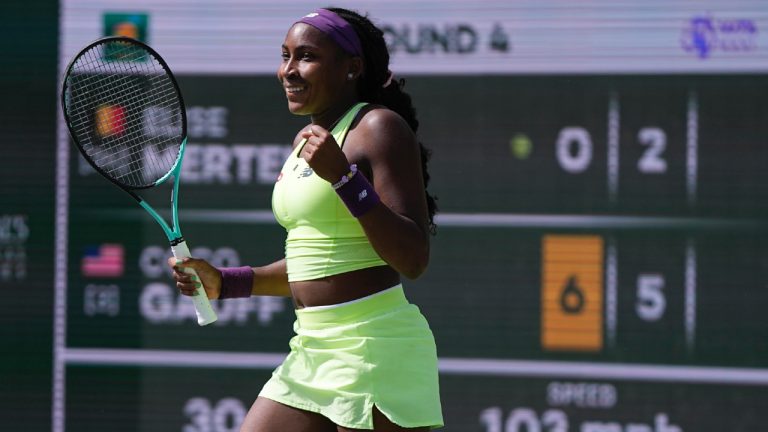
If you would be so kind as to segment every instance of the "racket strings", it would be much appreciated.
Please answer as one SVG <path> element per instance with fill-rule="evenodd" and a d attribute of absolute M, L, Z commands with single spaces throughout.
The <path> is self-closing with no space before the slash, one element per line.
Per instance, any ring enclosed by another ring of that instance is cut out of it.
<path fill-rule="evenodd" d="M 129 162 L 131 155 L 140 150 L 141 142 L 137 140 L 144 138 L 141 129 L 135 128 L 125 139 L 126 142 L 135 142 L 127 147 L 128 154 L 119 158 L 113 159 L 112 163 L 116 165 L 116 169 L 108 171 L 112 174 L 125 171 L 125 162 Z M 152 171 L 163 175 L 175 161 L 175 154 L 168 157 L 168 153 L 162 153 L 165 157 L 164 163 L 158 163 L 157 158 L 153 157 L 144 158 L 150 163 Z M 141 111 L 134 106 L 141 103 L 137 100 L 129 103 L 124 108 L 131 114 L 126 121 L 128 123 L 138 123 Z M 125 99 L 127 95 L 136 89 L 125 85 L 132 85 L 126 77 L 121 77 L 117 83 L 117 85 L 122 87 L 115 97 Z M 161 105 L 165 98 L 163 97 L 176 98 L 175 88 L 171 85 L 165 85 L 165 92 L 156 92 L 153 96 L 157 100 L 156 105 Z M 155 89 L 160 89 L 162 85 L 170 84 L 164 74 L 162 75 L 146 76 L 151 81 L 161 81 L 158 84 L 150 83 L 152 85 L 156 85 Z M 132 63 L 128 63 L 127 69 L 129 73 L 141 73 L 145 72 Z M 143 168 L 140 165 L 138 168 L 127 171 L 123 175 L 131 177 L 142 172 Z M 156 134 L 150 134 L 150 136 L 156 137 Z M 162 144 L 160 141 L 155 144 Z M 147 123 L 142 123 L 145 127 Z"/>
<path fill-rule="evenodd" d="M 148 135 L 152 136 L 152 133 L 148 134 L 142 134 L 140 130 L 135 130 L 130 132 L 125 141 L 132 141 L 135 143 L 129 147 L 129 150 L 135 151 L 137 146 L 141 144 L 138 139 Z M 128 123 L 138 121 L 138 119 L 132 118 L 138 116 L 134 113 L 138 112 L 137 108 L 144 105 L 135 102 L 122 106 L 132 113 L 127 120 Z M 95 146 L 96 150 L 91 153 L 89 153 L 93 158 L 98 159 L 100 155 L 109 154 L 111 149 L 109 147 L 98 149 L 98 146 Z M 151 119 L 152 122 L 162 124 L 172 121 L 173 117 L 173 113 L 169 112 L 159 123 L 157 117 Z M 102 120 L 101 123 L 97 125 L 97 129 L 104 127 L 109 127 L 110 123 Z M 80 130 L 84 132 L 90 129 L 83 124 Z M 169 96 L 173 96 L 173 94 L 169 94 Z"/>
<path fill-rule="evenodd" d="M 132 187 L 143 187 L 152 185 L 174 166 L 178 157 L 183 136 L 182 113 L 183 108 L 175 85 L 163 65 L 151 54 L 139 46 L 125 42 L 110 41 L 103 44 L 98 44 L 83 53 L 74 62 L 67 80 L 66 107 L 72 130 L 77 142 L 95 165 L 110 177 Z"/>
<path fill-rule="evenodd" d="M 141 169 L 134 169 L 126 171 L 126 162 L 130 162 L 136 151 L 140 150 L 138 139 L 144 137 L 140 129 L 135 128 L 121 140 L 128 143 L 134 141 L 133 145 L 124 146 L 116 153 L 124 156 L 115 158 L 115 152 L 108 146 L 97 152 L 91 150 L 92 156 L 100 164 L 107 162 L 115 168 L 106 170 L 112 175 L 120 172 L 124 176 L 133 177 L 133 182 L 143 180 L 133 175 L 141 172 Z M 101 87 L 106 81 L 119 89 L 114 95 L 115 100 L 131 100 L 126 98 L 134 89 L 127 87 L 131 80 L 124 76 L 111 83 L 109 78 L 101 78 L 89 84 L 90 89 Z M 141 110 L 135 109 L 139 106 L 144 104 L 140 101 L 136 100 L 123 105 L 121 108 L 131 113 L 124 121 L 130 124 L 139 121 L 138 117 Z M 166 151 L 164 164 L 158 164 L 155 158 L 146 158 L 153 167 L 152 171 L 167 171 L 166 167 L 175 161 L 174 155 L 168 156 Z M 97 130 L 106 131 L 113 129 L 109 123 L 109 117 L 103 116 L 99 119 L 101 124 L 97 124 Z M 135 67 L 128 67 L 128 72 L 134 74 L 142 71 Z M 107 161 L 101 162 L 102 158 L 112 154 Z M 173 87 L 170 92 L 165 91 L 166 95 L 173 93 Z M 158 97 L 164 96 L 158 93 Z M 157 78 L 149 78 L 155 80 Z"/>

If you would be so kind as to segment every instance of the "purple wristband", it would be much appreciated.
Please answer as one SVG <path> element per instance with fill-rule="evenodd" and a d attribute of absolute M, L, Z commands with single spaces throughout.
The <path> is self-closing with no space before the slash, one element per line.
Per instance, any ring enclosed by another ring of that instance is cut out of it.
<path fill-rule="evenodd" d="M 244 267 L 224 268 L 219 268 L 222 278 L 219 299 L 234 298 L 245 298 L 251 296 L 252 287 L 254 276 L 253 270 L 249 267 L 245 266 Z"/>
<path fill-rule="evenodd" d="M 358 171 L 345 183 L 335 190 L 352 215 L 357 218 L 368 212 L 380 202 L 380 198 L 363 173 Z"/>

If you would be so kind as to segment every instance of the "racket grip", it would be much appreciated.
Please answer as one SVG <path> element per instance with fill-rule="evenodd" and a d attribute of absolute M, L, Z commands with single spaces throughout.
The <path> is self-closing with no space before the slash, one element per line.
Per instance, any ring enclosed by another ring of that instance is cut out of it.
<path fill-rule="evenodd" d="M 210 324 L 217 320 L 217 316 L 211 305 L 201 281 L 194 269 L 185 267 L 183 269 L 185 273 L 193 275 L 201 282 L 200 286 L 197 289 L 196 295 L 191 298 L 193 302 L 197 316 L 198 324 L 202 326 Z M 191 255 L 185 240 L 179 243 L 171 246 L 174 257 L 178 259 L 186 258 L 192 256 Z"/>

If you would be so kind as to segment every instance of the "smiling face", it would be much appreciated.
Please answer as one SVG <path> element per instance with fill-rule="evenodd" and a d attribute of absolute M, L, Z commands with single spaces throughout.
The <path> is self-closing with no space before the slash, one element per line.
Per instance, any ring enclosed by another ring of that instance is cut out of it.
<path fill-rule="evenodd" d="M 321 115 L 342 102 L 345 95 L 354 87 L 347 77 L 348 73 L 354 72 L 354 64 L 329 37 L 315 27 L 302 23 L 297 23 L 289 29 L 282 47 L 282 61 L 277 72 L 278 79 L 283 86 L 288 102 L 289 109 L 292 113 L 302 115 Z"/>

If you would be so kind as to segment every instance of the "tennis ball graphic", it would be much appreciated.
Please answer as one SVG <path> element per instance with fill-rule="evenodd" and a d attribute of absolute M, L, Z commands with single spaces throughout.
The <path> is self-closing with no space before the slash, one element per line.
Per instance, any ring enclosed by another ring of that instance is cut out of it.
<path fill-rule="evenodd" d="M 529 157 L 532 151 L 532 143 L 528 136 L 521 133 L 517 133 L 511 138 L 509 142 L 510 150 L 512 154 L 515 158 L 523 160 Z"/>

